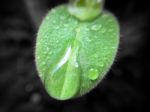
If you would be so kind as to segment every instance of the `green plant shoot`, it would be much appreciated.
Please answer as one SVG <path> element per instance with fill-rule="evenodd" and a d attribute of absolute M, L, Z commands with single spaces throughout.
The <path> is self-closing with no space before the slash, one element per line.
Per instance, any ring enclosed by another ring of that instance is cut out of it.
<path fill-rule="evenodd" d="M 110 68 L 115 58 L 118 47 L 119 41 L 119 26 L 117 21 L 115 17 L 111 13 L 106 11 L 102 11 L 102 0 L 76 0 L 67 5 L 61 5 L 54 8 L 49 12 L 43 21 L 39 29 L 36 42 L 36 46 L 35 55 L 37 70 L 45 88 L 49 95 L 56 99 L 61 100 L 66 100 L 74 98 L 81 96 L 85 94 L 91 90 L 102 80 L 104 76 Z M 85 12 L 87 8 L 88 12 Z"/>

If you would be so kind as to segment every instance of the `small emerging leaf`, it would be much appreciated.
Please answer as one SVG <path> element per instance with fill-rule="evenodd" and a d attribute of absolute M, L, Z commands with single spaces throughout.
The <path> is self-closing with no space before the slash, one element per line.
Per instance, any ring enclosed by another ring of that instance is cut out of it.
<path fill-rule="evenodd" d="M 98 84 L 102 79 L 112 64 L 116 55 L 117 50 L 119 41 L 119 27 L 117 22 L 113 15 L 108 12 L 104 12 L 98 17 L 92 21 L 82 22 L 75 18 L 71 16 L 68 10 L 66 5 L 62 5 L 57 7 L 50 11 L 42 23 L 39 30 L 36 45 L 36 63 L 39 75 L 48 93 L 53 97 L 60 100 L 65 100 L 80 96 L 88 92 Z"/>

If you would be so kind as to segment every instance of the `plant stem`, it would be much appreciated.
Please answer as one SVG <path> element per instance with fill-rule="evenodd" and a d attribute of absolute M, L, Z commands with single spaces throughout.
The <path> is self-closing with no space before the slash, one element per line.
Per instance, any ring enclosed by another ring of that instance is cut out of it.
<path fill-rule="evenodd" d="M 99 16 L 102 11 L 104 2 L 103 1 L 105 0 L 70 0 L 69 4 L 69 8 L 68 8 L 71 15 L 75 16 L 77 18 L 82 21 L 85 21 L 94 19 L 98 16 Z"/>

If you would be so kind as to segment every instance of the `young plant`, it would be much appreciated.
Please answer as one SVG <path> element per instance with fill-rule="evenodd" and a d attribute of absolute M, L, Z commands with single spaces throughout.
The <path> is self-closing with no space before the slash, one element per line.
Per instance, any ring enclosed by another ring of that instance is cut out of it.
<path fill-rule="evenodd" d="M 84 95 L 97 85 L 102 79 L 111 66 L 114 60 L 118 48 L 119 40 L 119 27 L 118 23 L 116 19 L 110 12 L 106 11 L 102 11 L 103 4 L 103 0 L 71 0 L 70 4 L 57 6 L 57 7 L 52 9 L 45 18 L 42 23 L 39 29 L 36 44 L 35 56 L 37 68 L 41 79 L 49 95 L 56 99 L 61 100 L 66 100 Z"/>

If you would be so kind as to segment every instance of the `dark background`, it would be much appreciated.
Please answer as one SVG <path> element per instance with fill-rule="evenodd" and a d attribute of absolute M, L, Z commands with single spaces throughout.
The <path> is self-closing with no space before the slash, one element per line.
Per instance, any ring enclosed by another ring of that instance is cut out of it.
<path fill-rule="evenodd" d="M 0 0 L 0 112 L 145 112 L 148 107 L 148 100 L 149 78 L 149 56 L 148 54 L 149 50 L 148 48 L 150 32 L 148 30 L 150 27 L 149 23 L 150 17 L 149 3 L 145 0 L 106 0 L 105 9 L 106 9 L 114 13 L 118 19 L 121 27 L 120 44 L 118 55 L 115 62 L 113 66 L 107 75 L 101 83 L 94 90 L 80 98 L 63 102 L 52 99 L 45 91 L 41 83 L 37 73 L 34 61 L 34 49 L 37 30 L 42 19 L 51 8 L 62 3 L 68 2 L 64 0 Z"/>

